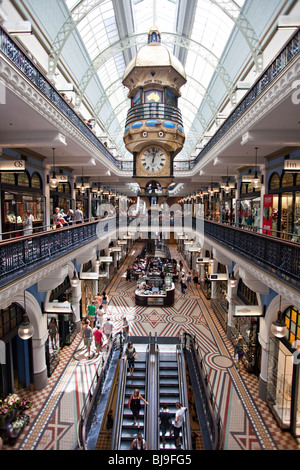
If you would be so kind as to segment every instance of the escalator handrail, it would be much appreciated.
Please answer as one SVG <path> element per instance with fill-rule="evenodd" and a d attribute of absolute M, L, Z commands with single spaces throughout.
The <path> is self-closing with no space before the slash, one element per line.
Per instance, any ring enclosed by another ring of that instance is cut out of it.
<path fill-rule="evenodd" d="M 178 345 L 176 349 L 178 369 L 179 389 L 180 402 L 182 406 L 187 408 L 185 415 L 184 423 L 182 429 L 182 438 L 183 446 L 185 450 L 192 450 L 191 429 L 189 410 L 188 397 L 188 392 L 185 372 L 184 361 L 182 346 Z"/>
<path fill-rule="evenodd" d="M 86 432 L 87 422 L 91 415 L 98 392 L 100 388 L 106 372 L 106 370 L 109 365 L 114 348 L 116 340 L 120 337 L 120 333 L 116 333 L 114 337 L 110 344 L 104 363 L 102 367 L 100 375 L 98 377 L 98 370 L 97 370 L 92 382 L 92 384 L 87 396 L 88 404 L 86 400 L 81 412 L 81 417 L 80 421 L 78 425 L 78 440 L 79 446 L 83 450 L 87 450 L 86 439 Z M 97 380 L 96 386 L 93 390 L 93 383 Z"/>
<path fill-rule="evenodd" d="M 128 344 L 129 343 L 125 342 L 123 347 L 122 356 L 119 375 L 120 381 L 118 385 L 118 391 L 117 395 L 115 415 L 113 423 L 112 438 L 112 442 L 111 446 L 112 450 L 118 450 L 120 446 L 121 439 L 121 435 L 123 419 L 123 413 L 125 405 L 125 392 L 126 384 L 127 362 L 127 358 L 125 354 L 126 349 Z"/>
<path fill-rule="evenodd" d="M 146 360 L 145 381 L 145 395 L 144 397 L 147 402 L 149 402 L 149 397 L 150 389 L 149 391 L 150 383 L 150 382 L 148 378 L 149 372 L 150 358 L 149 347 L 149 343 L 146 350 Z M 149 430 L 148 407 L 145 403 L 144 406 L 144 438 L 148 443 L 150 428 Z M 148 335 L 151 336 L 151 334 Z"/>
<path fill-rule="evenodd" d="M 210 415 L 213 428 L 211 431 L 211 435 L 214 435 L 215 437 L 212 450 L 216 450 L 220 449 L 220 443 L 221 439 L 220 438 L 221 428 L 221 419 L 219 415 L 217 420 L 215 413 L 213 409 L 211 398 L 208 391 L 206 382 L 203 373 L 202 368 L 197 352 L 196 348 L 195 341 L 191 336 L 191 335 L 186 332 L 184 333 L 185 339 L 185 348 L 186 346 L 186 339 L 188 336 L 190 343 L 191 347 L 189 348 L 192 353 L 195 360 L 200 379 L 202 383 L 203 388 L 206 398 L 206 400 Z M 218 426 L 219 421 L 220 425 Z"/>

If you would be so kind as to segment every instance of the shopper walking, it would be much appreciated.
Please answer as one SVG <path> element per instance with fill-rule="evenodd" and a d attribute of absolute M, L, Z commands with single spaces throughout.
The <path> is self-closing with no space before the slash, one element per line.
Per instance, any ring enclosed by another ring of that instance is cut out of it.
<path fill-rule="evenodd" d="M 93 333 L 94 338 L 95 342 L 95 346 L 97 351 L 97 357 L 100 353 L 101 349 L 103 345 L 103 334 L 101 330 L 99 325 L 97 325 L 96 328 Z"/>
<path fill-rule="evenodd" d="M 105 291 L 104 293 L 103 291 L 102 298 L 102 302 L 101 302 L 103 306 L 105 313 L 107 312 L 108 298 Z"/>
<path fill-rule="evenodd" d="M 129 342 L 124 354 L 123 359 L 127 358 L 129 370 L 131 376 L 134 376 L 134 370 L 136 354 L 136 350 L 133 345 L 133 343 Z"/>
<path fill-rule="evenodd" d="M 88 353 L 88 357 L 89 359 L 91 358 L 90 351 L 92 340 L 92 334 L 93 332 L 91 327 L 90 326 L 90 321 L 87 319 L 85 323 L 84 336 L 84 344 L 86 347 Z"/>
<path fill-rule="evenodd" d="M 107 344 L 109 344 L 112 338 L 113 326 L 112 321 L 111 323 L 109 316 L 105 322 L 104 321 L 103 328 L 103 332 L 105 335 L 107 339 Z"/>

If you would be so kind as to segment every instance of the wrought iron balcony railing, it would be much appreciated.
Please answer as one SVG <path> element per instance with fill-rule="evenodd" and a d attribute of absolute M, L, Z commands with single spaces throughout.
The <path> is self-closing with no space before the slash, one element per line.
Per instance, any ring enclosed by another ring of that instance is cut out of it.
<path fill-rule="evenodd" d="M 77 249 L 101 236 L 114 232 L 121 224 L 137 232 L 145 233 L 147 238 L 149 232 L 161 229 L 158 216 L 156 224 L 149 218 L 136 218 L 126 217 L 119 221 L 119 218 L 112 217 L 63 228 L 51 231 L 41 232 L 32 235 L 0 241 L 0 288 L 21 277 L 63 256 L 71 253 Z M 245 259 L 269 274 L 297 289 L 300 289 L 300 243 L 290 241 L 207 220 L 204 220 L 204 237 L 213 240 L 222 245 L 228 250 Z M 184 220 L 180 226 L 180 216 L 175 224 L 170 222 L 170 227 L 164 226 L 163 230 L 178 232 L 181 226 L 184 230 Z M 189 227 L 193 230 L 201 226 L 194 217 Z"/>
<path fill-rule="evenodd" d="M 183 126 L 181 111 L 176 107 L 160 103 L 152 103 L 150 104 L 143 104 L 135 106 L 129 109 L 127 116 L 125 127 L 130 124 L 137 121 L 144 120 L 156 119 L 169 120 Z"/>
<path fill-rule="evenodd" d="M 31 83 L 34 86 L 48 98 L 53 105 L 59 109 L 84 135 L 88 139 L 113 163 L 120 169 L 119 161 L 114 158 L 114 157 L 72 108 L 64 99 L 61 95 L 45 76 L 39 68 L 31 60 L 28 56 L 5 31 L 0 25 L 0 51 L 6 57 L 17 67 L 19 71 L 23 73 Z"/>
<path fill-rule="evenodd" d="M 117 221 L 117 218 L 109 218 L 71 226 L 55 230 L 50 230 L 45 232 L 41 232 L 31 235 L 0 241 L 0 288 L 21 277 L 30 273 L 44 265 L 51 262 L 104 235 L 115 230 Z"/>

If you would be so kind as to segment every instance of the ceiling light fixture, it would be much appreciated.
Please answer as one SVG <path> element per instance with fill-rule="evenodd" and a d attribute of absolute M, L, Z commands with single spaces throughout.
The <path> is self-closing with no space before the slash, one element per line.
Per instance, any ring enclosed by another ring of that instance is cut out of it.
<path fill-rule="evenodd" d="M 49 181 L 49 184 L 52 189 L 54 189 L 58 187 L 59 183 L 58 179 L 56 178 L 55 169 L 55 148 L 52 148 L 53 154 L 53 172 L 52 176 Z"/>
<path fill-rule="evenodd" d="M 277 313 L 277 317 L 276 321 L 272 322 L 271 329 L 272 334 L 276 337 L 278 338 L 282 338 L 286 335 L 287 329 L 287 327 L 284 321 L 283 313 L 281 310 L 281 297 L 280 295 L 279 304 L 279 309 Z"/>
<path fill-rule="evenodd" d="M 24 292 L 24 310 L 22 323 L 19 325 L 18 330 L 18 336 L 23 340 L 27 340 L 31 338 L 33 336 L 34 332 L 34 328 L 30 323 L 28 316 L 26 312 L 26 308 L 25 289 Z"/>
<path fill-rule="evenodd" d="M 259 178 L 257 173 L 257 169 L 255 169 L 255 175 L 252 181 L 252 183 L 254 187 L 254 188 L 258 188 L 261 184 L 261 182 L 260 178 Z M 255 148 L 256 152 L 255 161 L 255 168 L 257 168 L 257 152 L 258 148 L 256 146 Z"/>

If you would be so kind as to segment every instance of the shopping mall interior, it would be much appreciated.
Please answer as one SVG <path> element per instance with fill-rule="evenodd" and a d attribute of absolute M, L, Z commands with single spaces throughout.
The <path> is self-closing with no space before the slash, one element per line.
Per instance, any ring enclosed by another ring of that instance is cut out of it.
<path fill-rule="evenodd" d="M 132 455 L 135 449 L 179 453 L 196 456 L 199 450 L 238 450 L 297 451 L 300 446 L 300 0 L 0 0 L 0 450 L 99 450 L 108 455 Z"/>

